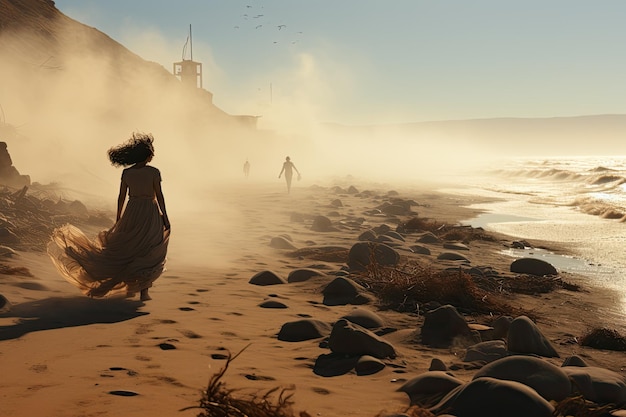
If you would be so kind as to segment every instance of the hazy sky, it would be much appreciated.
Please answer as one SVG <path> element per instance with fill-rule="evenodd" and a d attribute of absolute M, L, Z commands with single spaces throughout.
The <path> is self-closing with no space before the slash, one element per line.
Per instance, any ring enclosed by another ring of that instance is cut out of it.
<path fill-rule="evenodd" d="M 626 2 L 619 0 L 597 2 L 572 0 L 542 1 L 475 0 L 469 1 L 427 0 L 180 0 L 56 0 L 56 7 L 70 17 L 104 32 L 146 60 L 158 62 L 171 72 L 173 62 L 191 58 L 189 47 L 184 48 L 191 24 L 194 60 L 203 63 L 203 87 L 214 93 L 214 103 L 229 113 L 261 115 L 284 100 L 289 103 L 305 101 L 320 121 L 354 124 L 503 117 L 544 117 L 626 113 Z"/>

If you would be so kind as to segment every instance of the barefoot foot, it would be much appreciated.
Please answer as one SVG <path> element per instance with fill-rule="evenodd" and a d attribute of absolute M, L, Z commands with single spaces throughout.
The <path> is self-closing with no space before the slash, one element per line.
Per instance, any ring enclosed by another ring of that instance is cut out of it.
<path fill-rule="evenodd" d="M 152 299 L 148 292 L 148 289 L 142 289 L 140 293 L 140 299 L 141 301 L 145 301 L 152 300 Z"/>

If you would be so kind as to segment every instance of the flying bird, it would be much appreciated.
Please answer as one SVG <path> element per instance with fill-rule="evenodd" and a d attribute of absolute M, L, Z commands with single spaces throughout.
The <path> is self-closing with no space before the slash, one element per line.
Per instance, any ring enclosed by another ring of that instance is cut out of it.
<path fill-rule="evenodd" d="M 255 29 L 258 29 L 262 27 L 262 25 L 257 25 Z"/>
<path fill-rule="evenodd" d="M 279 30 L 283 30 L 281 29 L 286 27 L 286 25 L 285 25 L 279 25 L 277 26 Z"/>

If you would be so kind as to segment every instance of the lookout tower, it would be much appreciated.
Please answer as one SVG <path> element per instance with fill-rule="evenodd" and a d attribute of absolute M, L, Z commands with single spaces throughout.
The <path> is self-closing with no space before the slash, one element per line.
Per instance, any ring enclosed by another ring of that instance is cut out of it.
<path fill-rule="evenodd" d="M 191 24 L 189 27 L 189 34 L 182 51 L 182 61 L 173 63 L 173 74 L 179 78 L 183 84 L 195 88 L 202 88 L 202 64 L 198 62 L 193 61 L 192 40 Z M 189 59 L 186 59 L 187 51 L 188 46 L 189 48 Z"/>

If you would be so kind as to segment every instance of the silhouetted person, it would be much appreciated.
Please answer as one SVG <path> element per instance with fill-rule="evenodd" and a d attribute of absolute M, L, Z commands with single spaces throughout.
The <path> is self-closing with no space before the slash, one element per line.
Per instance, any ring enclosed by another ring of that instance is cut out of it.
<path fill-rule="evenodd" d="M 298 178 L 300 178 L 300 174 L 296 167 L 295 166 L 291 161 L 289 155 L 288 157 L 287 155 L 286 160 L 283 164 L 281 171 L 279 174 L 278 178 L 280 178 L 284 172 L 287 185 L 287 189 L 289 194 L 290 192 L 293 174 L 293 170 L 295 170 L 298 175 Z"/>
<path fill-rule="evenodd" d="M 108 150 L 109 161 L 115 166 L 127 167 L 122 171 L 117 207 L 116 223 L 109 229 L 102 231 L 92 241 L 77 227 L 68 224 L 53 231 L 52 240 L 48 246 L 48 253 L 61 275 L 88 296 L 98 298 L 122 293 L 129 297 L 140 291 L 141 300 L 150 300 L 149 289 L 165 268 L 166 255 L 170 234 L 170 226 L 161 185 L 161 175 L 158 169 L 148 164 L 154 156 L 153 137 L 148 134 L 134 134 L 127 142 Z M 128 203 L 124 206 L 128 194 Z"/>
<path fill-rule="evenodd" d="M 250 170 L 250 164 L 248 160 L 246 160 L 243 167 L 243 171 L 246 178 L 248 178 Z"/>

